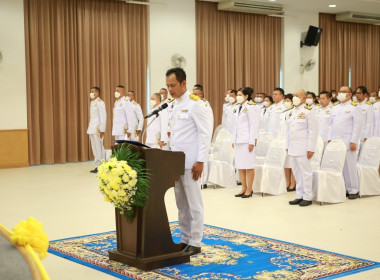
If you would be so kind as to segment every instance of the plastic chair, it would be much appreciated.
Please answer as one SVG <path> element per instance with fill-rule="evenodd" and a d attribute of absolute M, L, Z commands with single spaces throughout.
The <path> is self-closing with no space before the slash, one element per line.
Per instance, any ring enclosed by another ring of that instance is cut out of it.
<path fill-rule="evenodd" d="M 261 189 L 262 173 L 265 161 L 266 156 L 268 152 L 270 145 L 273 140 L 273 136 L 269 133 L 264 132 L 261 136 L 259 135 L 256 147 L 255 148 L 255 157 L 256 155 L 255 165 L 254 170 L 255 168 L 255 176 L 253 184 L 253 192 L 256 193 L 261 193 Z"/>
<path fill-rule="evenodd" d="M 219 132 L 221 132 L 219 131 L 224 128 L 223 127 L 222 125 L 218 125 L 215 129 L 212 139 L 211 143 L 214 143 L 215 142 Z"/>
<path fill-rule="evenodd" d="M 333 203 L 340 203 L 346 201 L 346 193 L 345 184 L 343 176 L 343 170 L 346 154 L 346 147 L 343 141 L 337 139 L 332 141 L 327 145 L 321 161 L 321 166 L 320 170 L 315 170 L 313 176 L 313 195 L 316 201 L 319 201 L 322 206 L 324 202 Z"/>
<path fill-rule="evenodd" d="M 319 170 L 323 154 L 324 147 L 324 143 L 322 137 L 320 136 L 318 136 L 316 148 L 315 152 L 312 158 L 311 159 L 311 165 L 313 170 Z"/>
<path fill-rule="evenodd" d="M 214 154 L 216 154 L 220 148 L 219 146 L 222 141 L 225 137 L 232 137 L 231 133 L 229 133 L 226 129 L 222 128 L 221 128 L 218 133 L 215 139 L 215 141 L 214 143 L 210 145 L 209 158 L 210 159 L 214 159 Z"/>
<path fill-rule="evenodd" d="M 287 155 L 286 152 L 286 148 L 285 139 L 281 138 L 276 138 L 271 142 L 265 161 L 263 168 L 262 174 L 261 187 L 261 192 L 274 195 L 278 195 L 283 194 L 287 192 L 286 187 L 286 183 L 284 169 L 285 160 Z"/>
<path fill-rule="evenodd" d="M 233 163 L 234 159 L 234 151 L 232 147 L 233 138 L 231 134 L 225 135 L 219 144 L 217 152 L 213 155 L 213 159 L 208 160 L 208 166 L 209 172 L 208 177 L 208 181 L 212 184 L 218 185 L 224 187 L 236 187 L 235 167 Z"/>
<path fill-rule="evenodd" d="M 380 182 L 379 175 L 378 171 L 380 162 L 380 137 L 372 137 L 367 139 L 364 143 L 360 154 L 358 163 L 359 183 L 360 186 L 359 189 L 360 196 L 365 195 L 380 195 Z"/>

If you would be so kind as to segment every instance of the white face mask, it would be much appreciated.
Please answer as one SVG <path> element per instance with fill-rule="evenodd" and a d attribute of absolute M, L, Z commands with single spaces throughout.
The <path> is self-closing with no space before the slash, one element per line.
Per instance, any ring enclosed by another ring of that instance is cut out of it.
<path fill-rule="evenodd" d="M 270 105 L 270 102 L 268 101 L 264 101 L 263 104 L 266 108 L 267 107 Z"/>
<path fill-rule="evenodd" d="M 312 105 L 314 102 L 312 98 L 307 98 L 306 101 L 307 106 L 308 105 Z"/>
<path fill-rule="evenodd" d="M 235 98 L 231 97 L 229 97 L 228 101 L 231 105 L 232 104 L 235 102 Z"/>
<path fill-rule="evenodd" d="M 294 106 L 298 106 L 301 102 L 301 99 L 296 96 L 294 96 L 292 100 L 294 105 Z"/>
<path fill-rule="evenodd" d="M 230 100 L 230 95 L 226 95 L 225 100 L 225 102 L 229 102 Z"/>
<path fill-rule="evenodd" d="M 335 98 L 336 96 L 337 95 L 333 93 L 332 96 L 332 98 Z"/>
<path fill-rule="evenodd" d="M 374 103 L 376 102 L 376 98 L 374 97 L 370 97 L 369 100 L 369 102 Z"/>
<path fill-rule="evenodd" d="M 356 96 L 353 96 L 352 99 L 353 102 L 357 102 L 358 101 Z"/>
<path fill-rule="evenodd" d="M 161 93 L 161 100 L 165 100 L 164 94 L 163 96 Z"/>
<path fill-rule="evenodd" d="M 344 101 L 346 98 L 346 93 L 342 92 L 339 92 L 337 98 L 338 101 Z"/>
<path fill-rule="evenodd" d="M 150 100 L 150 106 L 153 107 L 156 105 L 156 101 L 154 100 Z"/>
<path fill-rule="evenodd" d="M 114 92 L 115 98 L 119 98 L 121 94 L 119 92 L 115 92 L 115 94 Z"/>
<path fill-rule="evenodd" d="M 236 99 L 238 104 L 239 104 L 243 103 L 244 99 L 244 97 L 242 96 L 237 96 Z"/>
<path fill-rule="evenodd" d="M 261 103 L 263 100 L 263 98 L 259 97 L 255 97 L 254 101 L 257 103 Z"/>
<path fill-rule="evenodd" d="M 284 106 L 287 110 L 291 108 L 292 108 L 292 103 L 290 102 L 284 102 Z"/>
<path fill-rule="evenodd" d="M 90 92 L 90 99 L 94 99 L 95 98 L 95 94 L 92 92 Z"/>

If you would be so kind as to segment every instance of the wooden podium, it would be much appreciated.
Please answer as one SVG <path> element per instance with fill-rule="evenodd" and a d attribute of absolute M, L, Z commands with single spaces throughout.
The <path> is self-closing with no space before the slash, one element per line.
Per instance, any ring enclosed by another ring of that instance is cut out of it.
<path fill-rule="evenodd" d="M 175 181 L 184 173 L 185 157 L 184 153 L 180 152 L 163 151 L 158 149 L 150 149 L 131 145 L 132 150 L 140 153 L 140 155 L 145 161 L 147 169 L 150 175 L 149 198 L 145 209 L 141 208 L 137 208 L 136 215 L 132 224 L 128 223 L 123 215 L 121 215 L 115 210 L 116 216 L 117 250 L 109 251 L 109 259 L 116 261 L 145 270 L 149 270 L 189 262 L 190 260 L 190 255 L 182 252 L 182 246 L 174 243 L 172 238 L 165 206 L 164 199 L 165 194 L 168 189 L 174 186 Z"/>

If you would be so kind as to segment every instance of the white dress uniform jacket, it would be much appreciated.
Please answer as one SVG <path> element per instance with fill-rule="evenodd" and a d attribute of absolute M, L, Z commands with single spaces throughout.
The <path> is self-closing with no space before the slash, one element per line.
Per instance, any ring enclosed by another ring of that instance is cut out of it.
<path fill-rule="evenodd" d="M 106 126 L 106 111 L 104 102 L 99 98 L 96 99 L 91 101 L 90 106 L 90 120 L 87 132 L 87 134 L 97 134 L 100 132 L 105 132 Z"/>
<path fill-rule="evenodd" d="M 373 106 L 371 102 L 367 101 L 362 101 L 364 102 L 358 102 L 357 105 L 361 110 L 362 114 L 362 119 L 363 123 L 361 127 L 361 133 L 360 137 L 361 143 L 362 145 L 364 143 L 364 139 L 366 139 L 372 136 L 373 132 Z"/>
<path fill-rule="evenodd" d="M 286 138 L 288 153 L 289 156 L 306 156 L 308 151 L 315 152 L 318 135 L 318 122 L 315 111 L 309 106 L 305 106 L 301 105 L 292 109 L 292 114 L 288 123 L 287 130 L 287 138 Z"/>
<path fill-rule="evenodd" d="M 163 141 L 165 146 L 167 145 L 168 135 L 167 136 L 168 128 L 168 113 L 166 109 L 163 110 L 159 112 L 157 117 L 155 116 L 150 117 L 147 119 L 146 138 L 146 145 L 150 146 L 152 148 L 159 148 L 158 142 Z M 153 107 L 151 111 L 152 111 L 158 108 L 157 107 Z"/>
<path fill-rule="evenodd" d="M 380 137 L 380 101 L 379 101 L 373 104 L 373 131 L 372 136 L 379 137 Z"/>
<path fill-rule="evenodd" d="M 260 110 L 260 129 L 262 129 L 267 132 L 268 132 L 268 126 L 269 114 L 272 105 L 270 105 L 267 107 L 263 106 Z"/>
<path fill-rule="evenodd" d="M 226 119 L 226 125 L 225 129 L 232 134 L 233 134 L 234 129 L 236 121 L 235 118 L 235 114 L 238 109 L 239 106 L 235 103 L 236 104 L 229 104 L 226 108 L 226 114 L 227 112 Z"/>
<path fill-rule="evenodd" d="M 286 110 L 284 106 L 283 101 L 278 102 L 280 103 L 274 103 L 270 106 L 269 110 L 267 131 L 272 134 L 273 138 L 279 137 L 280 135 L 280 114 Z"/>
<path fill-rule="evenodd" d="M 227 102 L 228 103 L 224 103 L 223 105 L 222 116 L 222 124 L 223 128 L 227 129 L 227 117 L 228 111 L 227 107 L 231 104 Z"/>
<path fill-rule="evenodd" d="M 233 139 L 234 143 L 239 144 L 246 144 L 255 145 L 255 141 L 257 140 L 259 130 L 260 114 L 258 106 L 253 102 L 246 102 L 241 105 L 237 105 L 235 108 L 235 122 L 233 130 Z"/>
<path fill-rule="evenodd" d="M 316 108 L 316 112 L 319 124 L 319 134 L 325 144 L 326 145 L 328 141 L 329 132 L 329 128 L 331 120 L 332 112 L 333 108 L 333 104 L 330 102 L 331 103 L 324 107 L 321 106 Z"/>
<path fill-rule="evenodd" d="M 119 98 L 121 99 L 116 100 L 114 104 L 113 113 L 113 122 L 112 135 L 115 136 L 121 136 L 126 134 L 126 132 L 133 134 L 132 133 L 134 132 L 134 128 L 135 124 L 133 117 L 133 110 L 129 101 L 127 101 L 123 98 Z"/>
<path fill-rule="evenodd" d="M 132 101 L 129 103 L 131 103 L 135 116 L 135 117 L 137 120 L 137 124 L 135 130 L 137 130 L 141 131 L 144 123 L 144 118 L 141 107 L 136 101 Z M 138 137 L 135 131 L 132 136 L 132 137 L 134 140 L 138 140 Z"/>

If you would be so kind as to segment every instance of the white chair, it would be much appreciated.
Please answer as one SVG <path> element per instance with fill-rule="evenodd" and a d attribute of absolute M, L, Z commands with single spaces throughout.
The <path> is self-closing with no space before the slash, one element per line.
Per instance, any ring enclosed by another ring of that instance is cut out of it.
<path fill-rule="evenodd" d="M 222 125 L 218 125 L 215 129 L 212 139 L 211 143 L 214 143 L 215 142 L 219 132 L 221 132 L 219 131 L 224 128 L 223 127 Z"/>
<path fill-rule="evenodd" d="M 320 137 L 322 136 L 318 136 L 317 144 L 316 147 L 315 152 L 312 158 L 311 159 L 311 165 L 313 170 L 319 170 L 320 168 L 320 164 L 322 159 L 324 147 L 324 143 L 322 138 Z"/>
<path fill-rule="evenodd" d="M 261 184 L 261 192 L 274 195 L 278 195 L 283 194 L 287 192 L 286 187 L 286 183 L 284 169 L 285 160 L 287 155 L 286 152 L 286 146 L 285 139 L 281 138 L 276 138 L 271 142 L 265 161 L 263 168 Z"/>
<path fill-rule="evenodd" d="M 339 140 L 333 140 L 327 145 L 324 153 L 322 158 L 320 170 L 314 171 L 313 178 L 313 195 L 315 200 L 320 202 L 322 206 L 324 202 L 333 203 L 340 203 L 346 201 L 346 193 L 345 184 L 343 176 L 343 169 L 345 160 L 346 152 L 346 147 L 343 141 Z"/>
<path fill-rule="evenodd" d="M 214 158 L 214 154 L 218 153 L 220 143 L 222 142 L 225 137 L 232 137 L 231 133 L 226 130 L 227 129 L 221 128 L 218 132 L 214 143 L 210 145 L 209 158 L 209 159 L 213 159 Z"/>
<path fill-rule="evenodd" d="M 380 162 L 380 137 L 371 137 L 366 140 L 363 145 L 360 153 L 358 164 L 359 182 L 360 188 L 359 192 L 360 196 L 365 195 L 380 195 L 380 182 L 379 175 L 378 171 Z"/>
<path fill-rule="evenodd" d="M 261 189 L 262 173 L 265 160 L 267 154 L 271 143 L 273 139 L 273 138 L 272 134 L 264 132 L 263 134 L 259 135 L 256 147 L 255 148 L 255 168 L 254 166 L 255 172 L 255 176 L 253 184 L 253 192 L 256 193 L 261 193 Z"/>
<path fill-rule="evenodd" d="M 234 157 L 234 151 L 232 145 L 233 140 L 231 134 L 227 135 L 226 134 L 218 145 L 218 151 L 213 155 L 213 159 L 208 160 L 208 170 L 209 168 L 208 177 L 208 181 L 212 184 L 218 185 L 224 187 L 236 187 L 235 168 L 233 163 Z"/>

